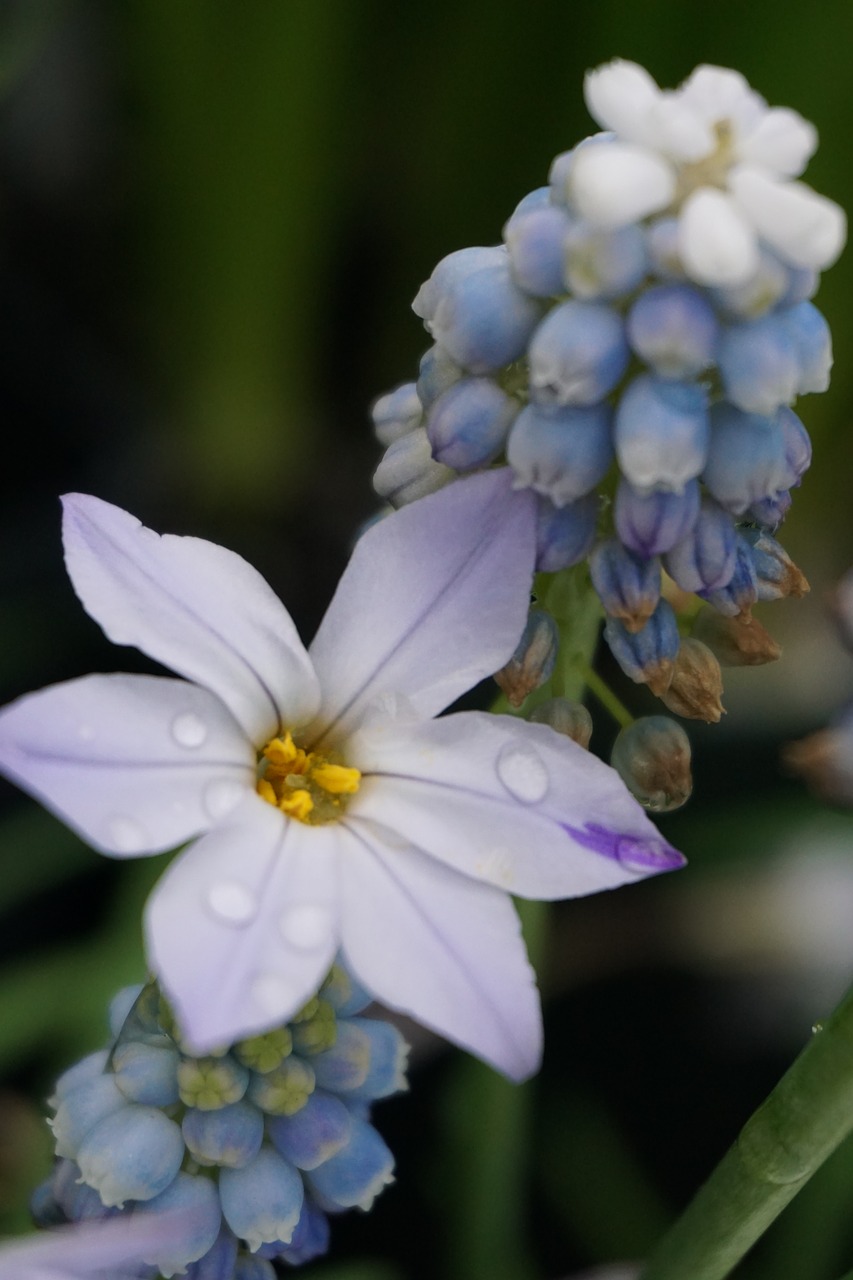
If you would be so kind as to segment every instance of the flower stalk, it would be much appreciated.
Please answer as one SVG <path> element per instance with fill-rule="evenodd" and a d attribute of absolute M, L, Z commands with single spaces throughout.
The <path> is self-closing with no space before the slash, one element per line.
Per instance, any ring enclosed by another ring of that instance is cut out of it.
<path fill-rule="evenodd" d="M 651 1256 L 640 1280 L 723 1280 L 853 1128 L 853 988 L 825 1023 L 817 1025 L 812 1038 L 763 1104 L 747 1122 L 736 1141 Z"/>

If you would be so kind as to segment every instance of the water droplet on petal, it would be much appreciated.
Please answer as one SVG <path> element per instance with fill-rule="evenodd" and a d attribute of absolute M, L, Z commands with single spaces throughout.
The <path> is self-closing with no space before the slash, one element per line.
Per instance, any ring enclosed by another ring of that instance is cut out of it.
<path fill-rule="evenodd" d="M 524 803 L 533 804 L 542 800 L 548 791 L 549 781 L 547 768 L 537 752 L 526 743 L 510 743 L 505 745 L 499 753 L 496 766 L 497 775 L 503 785 L 514 798 Z"/>
<path fill-rule="evenodd" d="M 240 801 L 246 793 L 246 787 L 233 779 L 217 779 L 207 784 L 204 790 L 203 801 L 206 812 L 213 821 L 218 821 L 225 817 Z"/>
<path fill-rule="evenodd" d="M 296 947 L 308 950 L 318 947 L 329 937 L 332 924 L 332 914 L 323 906 L 301 905 L 285 911 L 280 920 L 280 931 L 284 941 Z"/>
<path fill-rule="evenodd" d="M 187 712 L 177 715 L 173 720 L 171 728 L 172 736 L 177 744 L 188 749 L 194 749 L 200 747 L 207 738 L 207 726 L 199 716 L 191 712 Z"/>
<path fill-rule="evenodd" d="M 108 841 L 120 854 L 133 854 L 143 851 L 146 846 L 146 837 L 145 832 L 139 823 L 131 818 L 122 816 L 111 819 L 108 826 Z"/>
<path fill-rule="evenodd" d="M 255 978 L 251 987 L 251 995 L 269 1017 L 283 1020 L 293 1013 L 299 1002 L 299 994 L 294 986 L 285 978 L 280 975 L 268 973 Z"/>
<path fill-rule="evenodd" d="M 241 882 L 234 880 L 224 880 L 214 883 L 207 891 L 207 902 L 210 909 L 220 920 L 231 925 L 240 926 L 249 922 L 257 913 L 257 901 L 251 890 Z"/>

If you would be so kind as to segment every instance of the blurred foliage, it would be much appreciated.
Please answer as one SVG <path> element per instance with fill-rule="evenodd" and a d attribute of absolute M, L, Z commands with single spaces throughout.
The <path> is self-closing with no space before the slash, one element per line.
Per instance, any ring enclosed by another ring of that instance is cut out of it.
<path fill-rule="evenodd" d="M 606 0 L 434 0 L 428 7 L 389 0 L 6 0 L 0 7 L 0 331 L 0 395 L 9 446 L 0 511 L 0 697 L 96 668 L 141 665 L 135 655 L 114 653 L 81 616 L 62 574 L 55 496 L 66 489 L 91 489 L 160 527 L 220 538 L 259 565 L 309 634 L 333 588 L 355 527 L 374 509 L 368 478 L 377 453 L 365 424 L 369 399 L 412 374 L 426 338 L 408 303 L 439 257 L 465 244 L 492 243 L 521 195 L 544 182 L 551 159 L 593 128 L 582 102 L 583 70 L 615 55 L 638 60 L 669 86 L 704 60 L 738 67 L 771 102 L 793 106 L 818 125 L 823 142 L 806 178 L 853 209 L 853 173 L 846 159 L 853 111 L 848 85 L 853 9 L 842 0 L 807 6 L 768 0 L 649 0 L 642 6 Z M 673 1205 L 663 1206 L 674 1184 L 687 1198 L 699 1174 L 670 1141 L 649 1142 L 625 1120 L 625 1098 L 581 1051 L 584 1035 L 607 1038 L 617 984 L 636 980 L 672 1026 L 683 1013 L 672 977 L 691 962 L 651 937 L 651 923 L 674 918 L 682 894 L 728 865 L 752 867 L 799 828 L 815 838 L 816 807 L 777 775 L 768 697 L 717 734 L 697 733 L 697 800 L 665 830 L 694 860 L 680 877 L 562 913 L 577 935 L 554 937 L 548 982 L 573 1033 L 563 1040 L 553 1018 L 548 1082 L 514 1090 L 471 1062 L 417 1071 L 411 1098 L 388 1112 L 391 1143 L 400 1147 L 401 1179 L 367 1222 L 339 1223 L 342 1253 L 378 1261 L 317 1267 L 326 1280 L 385 1280 L 458 1271 L 470 1276 L 558 1275 L 585 1263 L 644 1250 Z M 95 855 L 6 788 L 0 842 L 5 971 L 0 996 L 0 1060 L 18 1097 L 38 1093 L 67 1060 L 100 1043 L 110 992 L 141 975 L 140 908 L 162 859 L 94 871 Z M 819 300 L 834 329 L 838 362 L 831 391 L 802 405 L 815 441 L 815 463 L 786 526 L 786 543 L 821 591 L 853 558 L 853 439 L 848 424 L 853 374 L 853 257 L 829 271 Z M 683 1049 L 681 1087 L 659 1088 L 672 1045 L 645 1026 L 650 1044 L 624 1049 L 633 1109 L 687 1105 L 691 1121 L 705 1124 L 696 1144 L 709 1167 L 785 1064 L 784 1052 L 768 1046 L 745 1073 L 716 1061 L 731 1086 L 724 1106 L 708 1082 L 707 1038 Z M 741 1269 L 747 1280 L 830 1280 L 853 1256 L 846 1199 L 853 1167 L 846 1143 Z M 17 1227 L 30 1176 L 25 1140 L 16 1159 L 4 1151 L 2 1193 L 13 1183 Z M 396 1219 L 402 1210 L 424 1212 L 418 1171 L 430 1170 L 429 1240 L 411 1240 Z M 819 660 L 808 646 L 789 650 L 788 681 Z M 849 819 L 826 814 L 821 828 L 835 843 L 849 841 Z M 572 990 L 592 981 L 600 1021 Z"/>

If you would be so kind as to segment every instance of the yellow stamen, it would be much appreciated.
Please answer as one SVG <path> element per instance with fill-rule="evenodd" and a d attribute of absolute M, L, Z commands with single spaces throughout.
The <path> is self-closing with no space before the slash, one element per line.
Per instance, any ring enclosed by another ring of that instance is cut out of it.
<path fill-rule="evenodd" d="M 309 792 L 301 789 L 293 791 L 279 800 L 278 806 L 285 814 L 302 822 L 306 821 L 314 806 L 314 802 Z"/>
<path fill-rule="evenodd" d="M 311 773 L 312 780 L 326 791 L 334 795 L 344 794 L 349 795 L 354 794 L 358 791 L 361 778 L 361 774 L 358 769 L 330 763 L 323 763 L 314 767 Z"/>
<path fill-rule="evenodd" d="M 273 787 L 265 778 L 260 778 L 257 783 L 256 790 L 263 800 L 275 806 L 278 806 L 278 800 Z"/>

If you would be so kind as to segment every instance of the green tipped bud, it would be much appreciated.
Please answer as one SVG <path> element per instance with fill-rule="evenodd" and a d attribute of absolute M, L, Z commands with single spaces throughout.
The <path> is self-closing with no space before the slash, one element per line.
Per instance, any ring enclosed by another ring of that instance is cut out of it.
<path fill-rule="evenodd" d="M 272 1071 L 263 1075 L 253 1074 L 247 1092 L 249 1099 L 262 1110 L 273 1115 L 294 1115 L 304 1107 L 315 1087 L 315 1075 L 311 1065 L 292 1054 Z"/>
<path fill-rule="evenodd" d="M 243 1040 L 234 1046 L 233 1053 L 241 1063 L 252 1070 L 263 1074 L 276 1069 L 293 1050 L 293 1039 L 289 1027 L 281 1027 L 270 1032 Z"/>
<path fill-rule="evenodd" d="M 663 702 L 670 711 L 685 718 L 698 719 L 710 723 L 717 723 L 724 711 L 721 702 L 723 688 L 720 662 L 705 644 L 693 637 L 682 641 L 675 663 L 672 679 L 668 688 L 661 696 Z"/>
<path fill-rule="evenodd" d="M 335 1012 L 331 1004 L 326 1000 L 318 999 L 316 1012 L 312 1018 L 301 1021 L 293 1027 L 293 1046 L 299 1054 L 316 1054 L 333 1047 L 337 1038 L 337 1022 Z"/>
<path fill-rule="evenodd" d="M 589 746 L 593 729 L 592 718 L 587 708 L 580 703 L 563 697 L 557 697 L 545 700 L 530 713 L 530 721 L 547 724 L 556 731 L 570 738 L 585 749 Z"/>
<path fill-rule="evenodd" d="M 314 995 L 290 1020 L 291 1025 L 300 1023 L 311 1019 L 316 1015 L 319 1005 L 319 998 Z"/>
<path fill-rule="evenodd" d="M 654 716 L 639 719 L 618 734 L 610 760 L 631 792 L 643 806 L 656 812 L 669 812 L 681 807 L 690 796 L 692 789 L 690 742 L 683 728 L 668 717 Z"/>
<path fill-rule="evenodd" d="M 209 1056 L 202 1058 L 183 1058 L 178 1066 L 177 1073 L 179 1095 L 184 1104 L 202 1110 L 216 1110 L 239 1100 L 245 1095 L 249 1079 L 249 1070 L 230 1056 L 218 1057 Z"/>
<path fill-rule="evenodd" d="M 700 640 L 711 649 L 722 666 L 738 666 L 761 665 L 779 659 L 782 649 L 766 629 L 755 617 L 742 615 L 735 617 L 724 616 L 709 606 L 705 606 L 698 612 L 693 629 L 693 637 Z"/>

